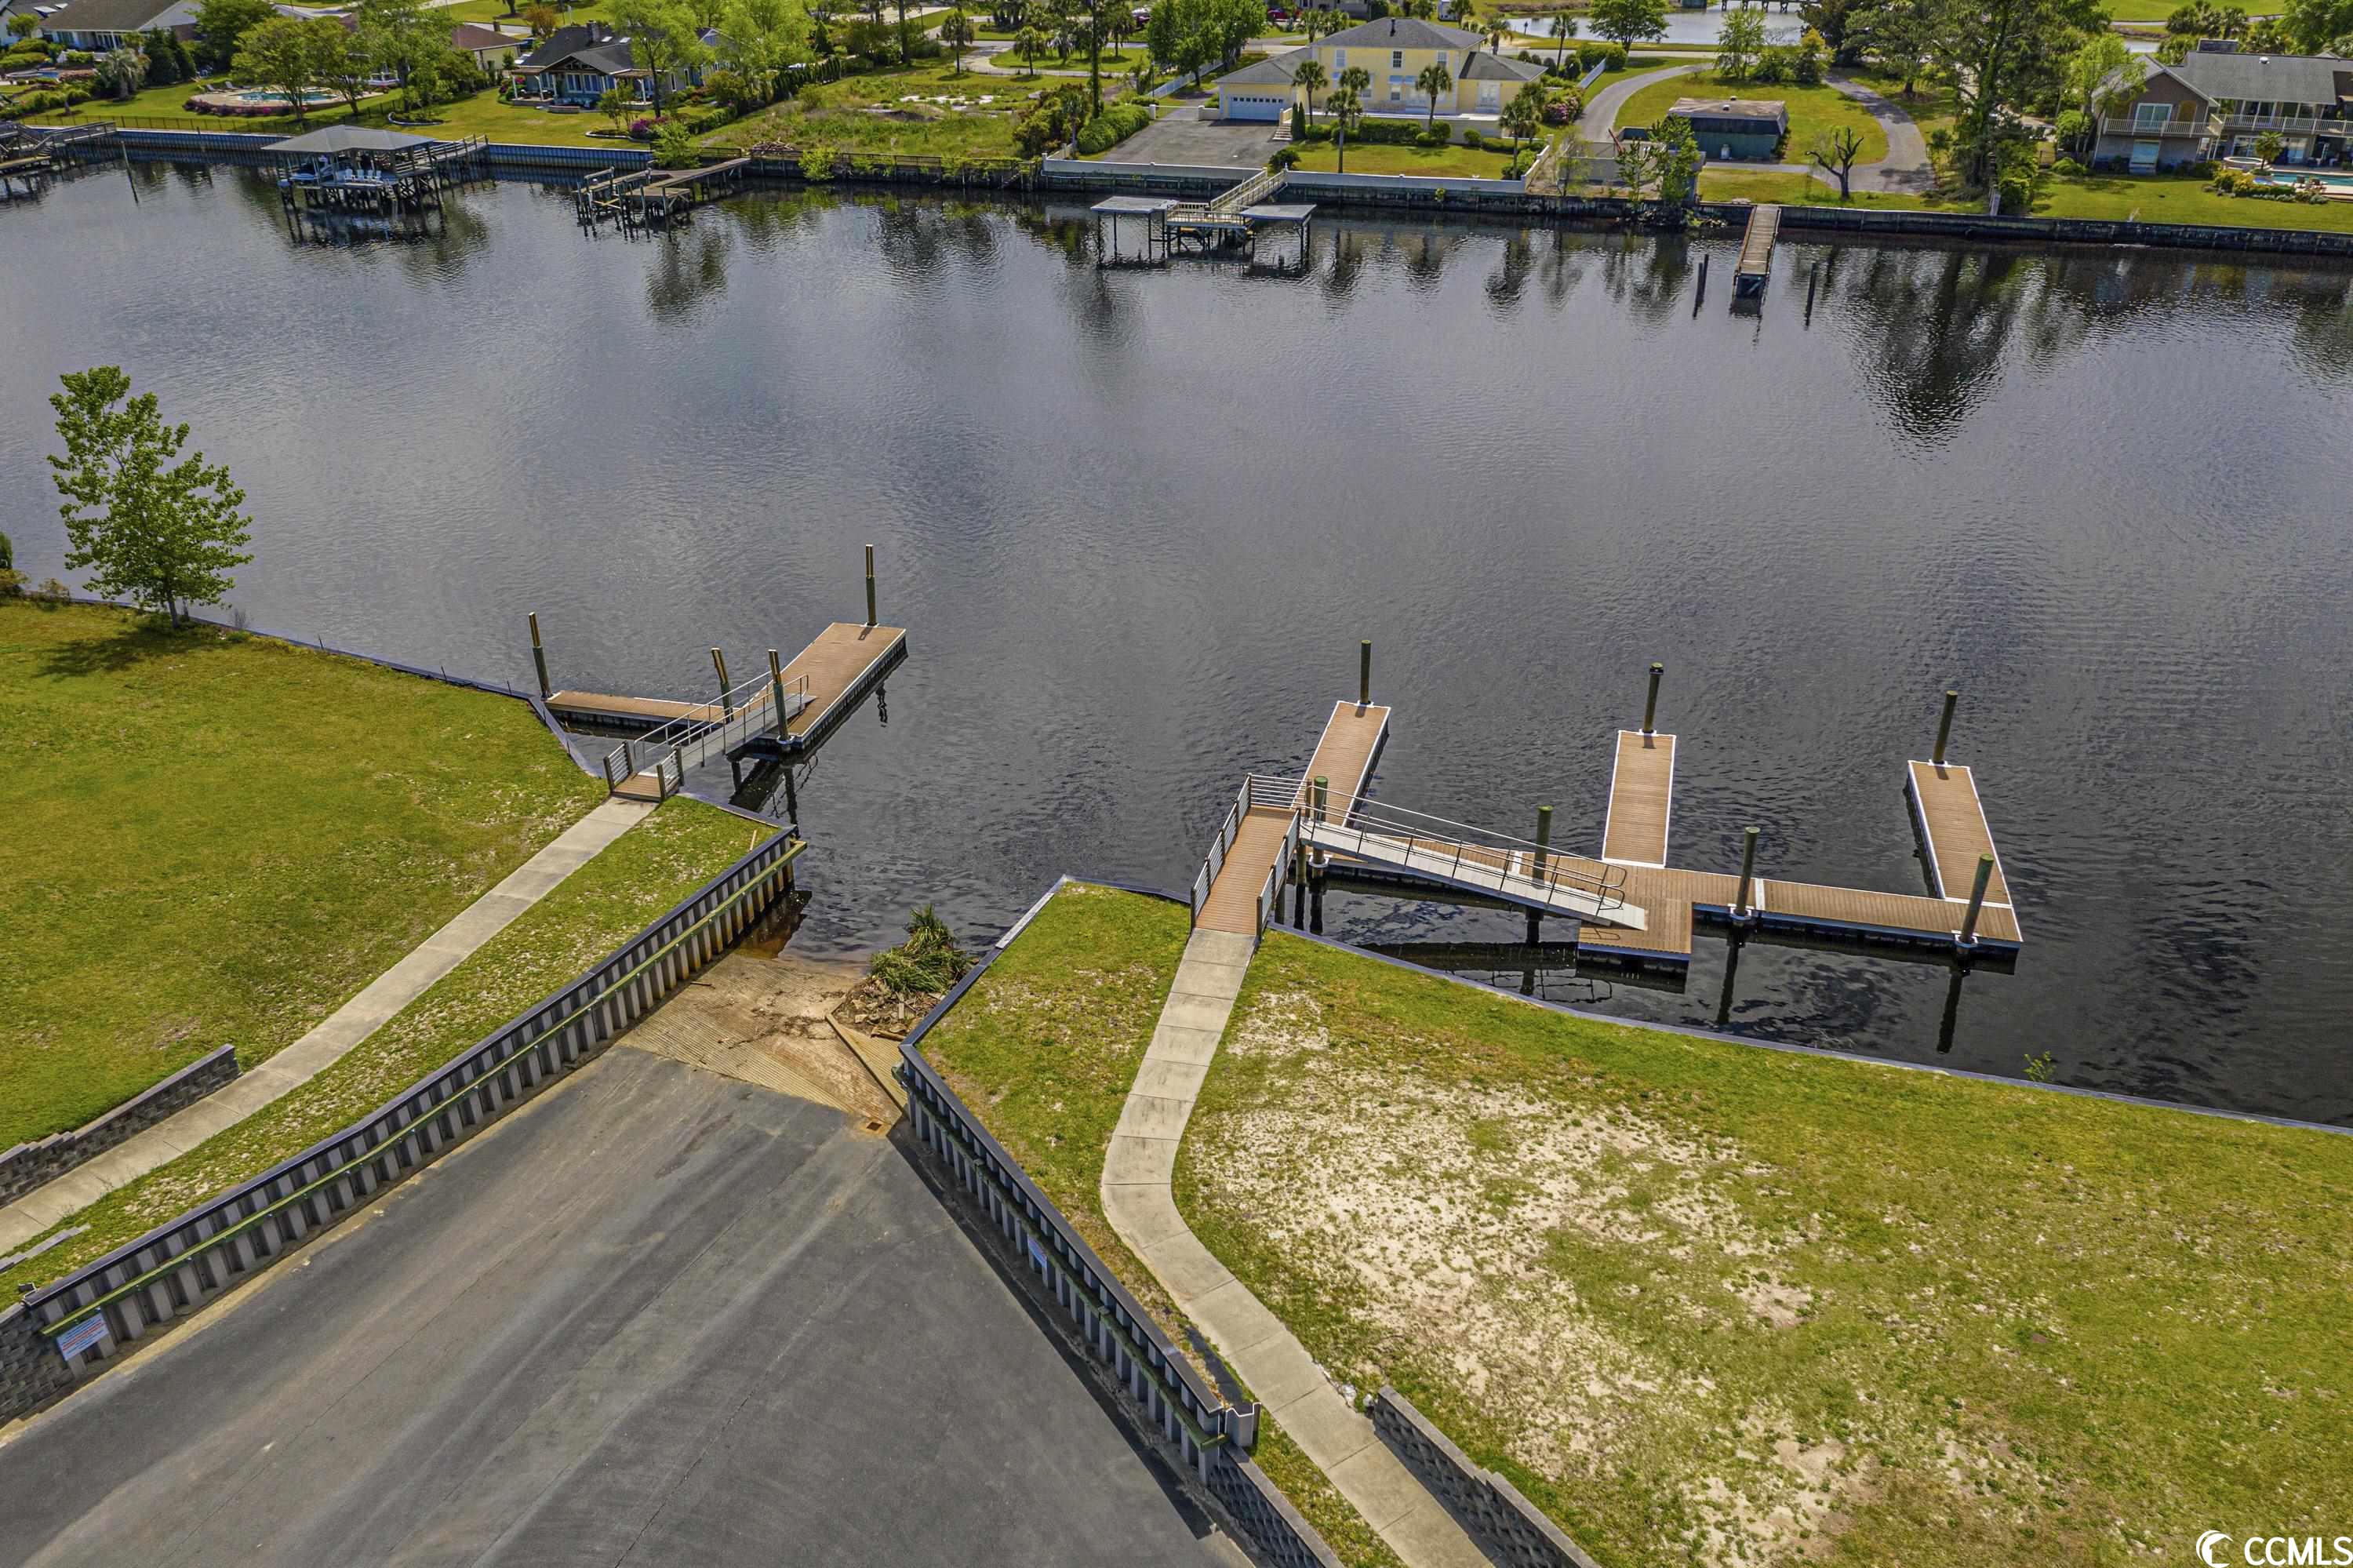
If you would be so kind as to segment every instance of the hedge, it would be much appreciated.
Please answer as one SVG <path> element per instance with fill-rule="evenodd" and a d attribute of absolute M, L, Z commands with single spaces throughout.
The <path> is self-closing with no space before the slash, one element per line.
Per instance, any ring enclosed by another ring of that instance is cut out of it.
<path fill-rule="evenodd" d="M 1076 139 L 1077 150 L 1082 155 L 1092 155 L 1104 152 L 1151 123 L 1152 118 L 1149 109 L 1133 102 L 1108 104 L 1081 129 Z"/>

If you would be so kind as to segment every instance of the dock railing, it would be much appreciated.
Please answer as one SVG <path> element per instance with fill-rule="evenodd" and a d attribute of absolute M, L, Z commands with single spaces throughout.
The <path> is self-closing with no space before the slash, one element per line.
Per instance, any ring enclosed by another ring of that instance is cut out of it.
<path fill-rule="evenodd" d="M 1521 883 L 1536 889 L 1557 888 L 1585 895 L 1602 911 L 1623 906 L 1626 868 L 1613 865 L 1588 872 L 1580 863 L 1583 857 L 1565 856 L 1555 847 L 1394 806 L 1359 800 L 1342 812 L 1330 812 L 1312 829 L 1313 842 L 1322 848 L 1355 852 L 1367 860 L 1385 860 L 1387 856 L 1365 853 L 1376 847 L 1400 854 L 1409 869 L 1420 856 L 1422 865 L 1461 882 L 1486 882 L 1504 889 Z"/>
<path fill-rule="evenodd" d="M 764 674 L 732 688 L 714 704 L 723 715 L 715 718 L 706 713 L 682 716 L 621 743 L 607 754 L 603 767 L 609 791 L 641 773 L 656 774 L 664 796 L 684 786 L 684 773 L 776 724 L 775 682 Z M 806 673 L 783 682 L 784 721 L 796 716 L 813 702 Z M 670 779 L 665 769 L 674 769 L 678 777 Z"/>
<path fill-rule="evenodd" d="M 1209 894 L 1251 803 L 1252 781 L 1247 777 L 1220 826 L 1192 885 L 1189 900 L 1192 922 L 1198 924 Z"/>

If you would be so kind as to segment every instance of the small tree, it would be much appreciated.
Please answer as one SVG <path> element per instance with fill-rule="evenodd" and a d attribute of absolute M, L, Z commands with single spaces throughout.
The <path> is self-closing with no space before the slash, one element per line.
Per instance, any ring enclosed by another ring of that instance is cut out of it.
<path fill-rule="evenodd" d="M 1341 70 L 1336 79 L 1336 86 L 1356 95 L 1361 114 L 1362 95 L 1370 89 L 1372 78 L 1366 68 L 1351 66 Z"/>
<path fill-rule="evenodd" d="M 1544 135 L 1546 112 L 1551 103 L 1551 95 L 1541 81 L 1529 81 L 1504 108 L 1500 116 L 1501 128 L 1514 138 L 1514 154 L 1515 162 L 1525 140 Z"/>
<path fill-rule="evenodd" d="M 1590 15 L 1595 36 L 1630 48 L 1638 41 L 1664 38 L 1666 29 L 1665 0 L 1594 0 Z"/>
<path fill-rule="evenodd" d="M 2253 144 L 2256 156 L 2268 164 L 2277 163 L 2284 154 L 2285 143 L 2283 134 L 2276 131 L 2266 131 L 2257 136 Z"/>
<path fill-rule="evenodd" d="M 1716 59 L 1716 73 L 1722 80 L 1737 82 L 1747 79 L 1763 52 L 1766 43 L 1766 26 L 1762 6 L 1739 5 L 1726 9 L 1720 29 Z"/>
<path fill-rule="evenodd" d="M 1678 207 L 1689 198 L 1702 154 L 1688 121 L 1669 116 L 1655 123 L 1646 140 L 1626 140 L 1620 144 L 1619 158 L 1620 175 L 1638 199 L 1648 189 L 1654 190 L 1661 205 Z"/>
<path fill-rule="evenodd" d="M 21 40 L 30 36 L 39 26 L 39 18 L 30 11 L 9 15 L 6 20 L 6 30 L 12 40 Z"/>
<path fill-rule="evenodd" d="M 970 48 L 976 38 L 976 29 L 970 18 L 960 5 L 951 9 L 938 27 L 939 40 L 951 50 L 954 63 L 953 73 L 960 76 L 962 69 L 962 55 Z"/>
<path fill-rule="evenodd" d="M 99 59 L 98 69 L 100 82 L 111 96 L 123 100 L 132 98 L 145 82 L 149 65 L 148 57 L 134 44 L 126 44 L 106 53 Z"/>
<path fill-rule="evenodd" d="M 617 85 L 606 90 L 596 99 L 596 109 L 608 120 L 613 130 L 617 132 L 621 130 L 634 105 L 634 100 L 628 90 Z"/>
<path fill-rule="evenodd" d="M 1328 77 L 1324 68 L 1311 56 L 1295 68 L 1292 77 L 1293 84 L 1305 93 L 1306 124 L 1313 126 L 1316 94 L 1328 85 Z"/>
<path fill-rule="evenodd" d="M 561 25 L 560 16 L 553 5 L 544 4 L 533 4 L 522 6 L 520 15 L 535 37 L 545 39 Z"/>
<path fill-rule="evenodd" d="M 648 71 L 656 118 L 661 118 L 669 79 L 706 60 L 709 51 L 702 43 L 691 11 L 680 0 L 612 0 L 612 26 L 629 39 L 633 62 Z"/>
<path fill-rule="evenodd" d="M 1015 49 L 1024 60 L 1029 75 L 1035 77 L 1038 73 L 1037 58 L 1050 48 L 1050 42 L 1042 29 L 1033 25 L 1026 25 L 1018 31 L 1015 40 Z"/>
<path fill-rule="evenodd" d="M 1344 85 L 1332 92 L 1327 100 L 1327 108 L 1337 131 L 1337 171 L 1345 173 L 1345 149 L 1348 132 L 1360 123 L 1362 117 L 1360 101 L 1356 89 Z M 1356 73 L 1353 69 L 1343 73 L 1344 78 Z"/>
<path fill-rule="evenodd" d="M 275 16 L 247 30 L 235 59 L 234 69 L 248 79 L 260 81 L 286 95 L 298 124 L 305 122 L 309 90 L 335 72 L 346 47 L 346 35 L 340 22 L 325 19 Z"/>
<path fill-rule="evenodd" d="M 1863 139 L 1859 130 L 1852 126 L 1841 126 L 1829 131 L 1818 132 L 1811 140 L 1808 150 L 1812 162 L 1836 175 L 1840 185 L 1841 203 L 1851 199 L 1851 173 L 1863 145 Z"/>
<path fill-rule="evenodd" d="M 1434 130 L 1434 117 L 1440 97 L 1452 90 L 1455 81 L 1443 62 L 1434 61 L 1421 69 L 1415 80 L 1416 89 L 1427 98 L 1426 130 Z"/>
<path fill-rule="evenodd" d="M 1576 15 L 1567 9 L 1553 12 L 1551 18 L 1556 31 L 1556 70 L 1565 69 L 1567 43 L 1577 35 L 1578 24 Z"/>
<path fill-rule="evenodd" d="M 222 465 L 207 465 L 200 452 L 180 459 L 190 428 L 163 424 L 153 393 L 130 397 L 130 378 L 117 366 L 104 366 L 61 376 L 65 390 L 50 397 L 65 456 L 49 455 L 69 540 L 66 568 L 90 572 L 89 587 L 98 597 L 125 597 L 181 621 L 184 605 L 216 603 L 235 586 L 231 569 L 253 558 L 239 548 L 249 541 L 249 520 L 239 510 L 246 497 Z"/>

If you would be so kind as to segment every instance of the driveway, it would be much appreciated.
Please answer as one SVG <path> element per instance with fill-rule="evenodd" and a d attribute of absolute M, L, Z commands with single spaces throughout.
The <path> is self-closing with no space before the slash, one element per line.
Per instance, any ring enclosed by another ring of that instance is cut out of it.
<path fill-rule="evenodd" d="M 1577 122 L 1581 138 L 1589 142 L 1607 143 L 1616 126 L 1616 119 L 1627 101 L 1643 89 L 1675 77 L 1691 74 L 1704 69 L 1700 63 L 1669 68 L 1626 78 L 1607 87 L 1588 101 Z"/>
<path fill-rule="evenodd" d="M 1114 147 L 1109 156 L 1120 162 L 1202 165 L 1223 164 L 1251 168 L 1261 167 L 1278 144 L 1276 122 L 1232 122 L 1200 120 L 1194 103 L 1162 107 L 1157 121 Z"/>
<path fill-rule="evenodd" d="M 312 1568 L 318 1564 L 866 1565 L 1101 1563 L 1184 1568 L 1232 1560 L 1231 1544 L 1184 1511 L 892 1143 L 829 1108 L 622 1045 L 317 1243 L 20 1429 L 0 1450 L 0 1563 L 38 1566 L 171 1563 L 177 1568 Z"/>
<path fill-rule="evenodd" d="M 1833 75 L 1826 80 L 1841 93 L 1863 104 L 1886 134 L 1889 156 L 1880 163 L 1857 166 L 1852 175 L 1852 187 L 1858 190 L 1880 192 L 1917 192 L 1931 188 L 1936 181 L 1925 138 L 1915 120 L 1895 102 L 1862 85 Z"/>

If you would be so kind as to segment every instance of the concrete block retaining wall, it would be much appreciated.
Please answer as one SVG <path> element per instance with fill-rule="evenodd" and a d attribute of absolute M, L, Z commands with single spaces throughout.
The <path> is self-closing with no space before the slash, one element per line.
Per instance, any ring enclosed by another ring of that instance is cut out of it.
<path fill-rule="evenodd" d="M 1339 1561 L 1321 1537 L 1247 1456 L 1257 1436 L 1258 1407 L 1234 1408 L 1219 1396 L 920 1054 L 919 1040 L 987 967 L 986 962 L 970 973 L 903 1043 L 900 1077 L 909 1091 L 908 1119 L 914 1137 L 1001 1241 L 1000 1252 L 1068 1341 L 1081 1348 L 1105 1385 L 1119 1390 L 1137 1425 L 1155 1433 L 1182 1474 L 1233 1523 L 1254 1559 L 1271 1568 L 1339 1568 Z"/>
<path fill-rule="evenodd" d="M 1597 1568 L 1590 1558 L 1556 1525 L 1525 1499 L 1508 1480 L 1477 1466 L 1396 1390 L 1384 1386 L 1374 1398 L 1370 1412 L 1377 1433 L 1425 1485 L 1448 1506 L 1491 1558 L 1512 1568 Z"/>
<path fill-rule="evenodd" d="M 131 1343 L 194 1311 L 319 1231 L 330 1228 L 370 1198 L 494 1121 L 551 1080 L 592 1057 L 725 950 L 789 890 L 798 842 L 780 833 L 739 861 L 584 975 L 353 1125 L 30 1296 L 0 1317 L 0 1422 L 22 1415 Z"/>
<path fill-rule="evenodd" d="M 239 1075 L 233 1046 L 224 1045 L 82 1127 L 0 1151 L 0 1202 L 11 1202 L 228 1084 Z"/>

